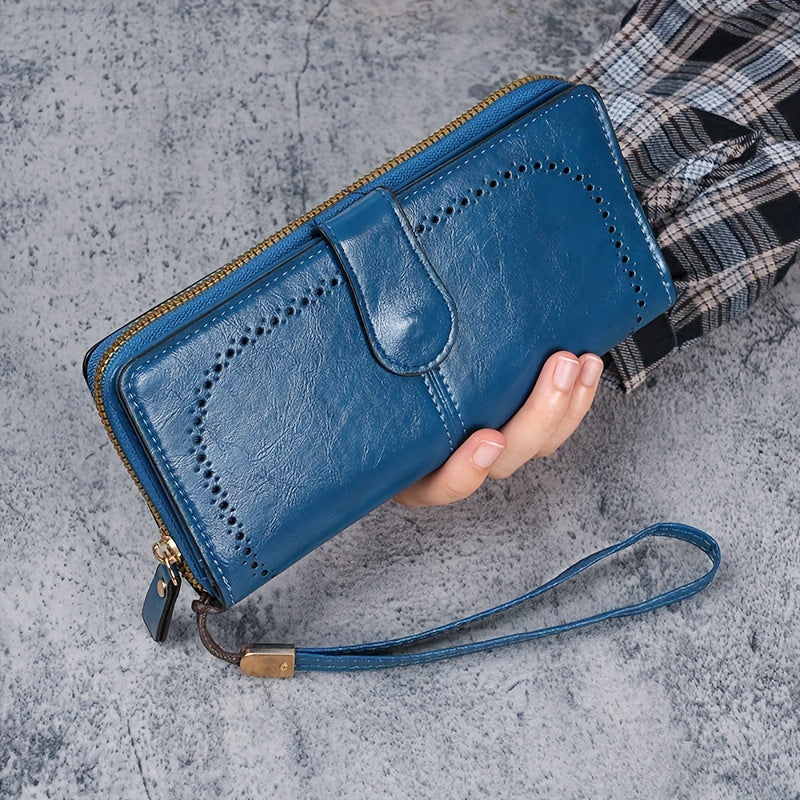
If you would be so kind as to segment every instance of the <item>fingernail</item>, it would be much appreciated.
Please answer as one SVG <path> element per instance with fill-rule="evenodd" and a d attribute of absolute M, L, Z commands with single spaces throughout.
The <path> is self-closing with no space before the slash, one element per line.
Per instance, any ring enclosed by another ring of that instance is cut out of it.
<path fill-rule="evenodd" d="M 504 445 L 489 441 L 482 441 L 473 454 L 472 459 L 475 466 L 481 469 L 487 469 L 494 463 L 505 448 Z"/>
<path fill-rule="evenodd" d="M 562 391 L 567 392 L 571 390 L 578 373 L 580 364 L 577 360 L 564 357 L 559 357 L 553 375 L 553 383 L 556 388 Z"/>
<path fill-rule="evenodd" d="M 602 373 L 604 366 L 602 359 L 595 356 L 587 356 L 584 360 L 580 373 L 580 380 L 583 385 L 589 387 L 593 386 L 599 379 Z"/>

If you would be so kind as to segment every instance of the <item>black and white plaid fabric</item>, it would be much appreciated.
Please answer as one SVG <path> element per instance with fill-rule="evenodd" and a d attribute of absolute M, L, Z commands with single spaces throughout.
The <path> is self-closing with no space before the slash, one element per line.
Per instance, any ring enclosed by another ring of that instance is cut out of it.
<path fill-rule="evenodd" d="M 671 350 L 688 345 L 717 326 L 738 316 L 784 276 L 800 248 L 800 2 L 770 0 L 643 0 L 626 18 L 620 31 L 572 79 L 595 86 L 605 100 L 638 195 L 671 271 L 679 297 L 674 308 L 617 347 L 607 356 L 606 382 L 625 391 L 638 386 Z"/>

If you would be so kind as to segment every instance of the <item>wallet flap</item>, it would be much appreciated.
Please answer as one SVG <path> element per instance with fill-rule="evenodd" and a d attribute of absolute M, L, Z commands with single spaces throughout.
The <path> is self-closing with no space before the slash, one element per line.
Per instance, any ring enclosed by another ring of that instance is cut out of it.
<path fill-rule="evenodd" d="M 388 189 L 378 186 L 336 216 L 319 226 L 319 230 L 332 247 L 350 284 L 370 347 L 379 363 L 398 375 L 419 375 L 440 364 L 452 347 L 456 326 L 455 304 L 430 262 L 402 210 Z"/>

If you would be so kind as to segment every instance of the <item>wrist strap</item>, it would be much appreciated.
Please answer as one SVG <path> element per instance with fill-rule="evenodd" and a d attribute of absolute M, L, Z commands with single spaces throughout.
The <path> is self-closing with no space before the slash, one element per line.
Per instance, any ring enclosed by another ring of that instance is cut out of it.
<path fill-rule="evenodd" d="M 698 593 L 711 582 L 722 560 L 717 542 L 705 532 L 682 524 L 661 522 L 641 531 L 624 541 L 596 552 L 582 559 L 542 586 L 498 606 L 413 635 L 383 641 L 339 647 L 312 648 L 283 645 L 247 645 L 238 653 L 224 650 L 212 638 L 207 627 L 208 613 L 219 613 L 223 610 L 208 594 L 193 602 L 192 608 L 197 614 L 198 628 L 202 642 L 215 656 L 239 665 L 245 674 L 275 677 L 290 677 L 295 670 L 334 671 L 365 670 L 426 663 L 524 642 L 590 625 L 608 619 L 635 615 L 669 605 Z M 640 602 L 602 612 L 574 621 L 454 646 L 404 652 L 415 645 L 441 638 L 454 631 L 508 610 L 540 596 L 573 578 L 601 561 L 626 549 L 649 537 L 663 537 L 686 542 L 700 549 L 711 560 L 711 567 L 699 578 Z"/>

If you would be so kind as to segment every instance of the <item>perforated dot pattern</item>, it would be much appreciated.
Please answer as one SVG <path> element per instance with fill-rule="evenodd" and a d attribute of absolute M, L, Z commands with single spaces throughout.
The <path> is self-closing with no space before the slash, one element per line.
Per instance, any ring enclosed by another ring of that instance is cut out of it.
<path fill-rule="evenodd" d="M 342 282 L 341 275 L 337 273 L 328 279 L 320 279 L 316 286 L 309 287 L 302 296 L 290 298 L 270 314 L 262 316 L 229 339 L 227 345 L 214 354 L 213 364 L 205 370 L 203 380 L 194 390 L 195 399 L 190 410 L 191 425 L 187 430 L 191 443 L 190 453 L 196 462 L 194 469 L 195 473 L 202 473 L 203 485 L 208 494 L 208 502 L 217 509 L 217 519 L 225 526 L 243 565 L 263 577 L 268 577 L 270 570 L 265 558 L 261 558 L 256 551 L 251 534 L 245 527 L 207 452 L 205 420 L 215 387 L 225 373 L 243 353 L 257 347 L 265 339 L 278 333 L 282 328 L 333 293 Z"/>
<path fill-rule="evenodd" d="M 592 182 L 591 175 L 580 170 L 577 166 L 564 163 L 563 158 L 557 162 L 545 156 L 512 163 L 490 175 L 486 176 L 478 186 L 469 187 L 461 196 L 450 198 L 446 203 L 423 216 L 414 226 L 416 233 L 422 235 L 431 233 L 436 227 L 465 212 L 478 203 L 490 202 L 493 195 L 517 181 L 535 176 L 551 176 L 574 181 L 585 189 L 587 200 L 593 204 L 600 222 L 606 227 L 609 245 L 614 252 L 620 269 L 628 280 L 634 300 L 634 318 L 637 325 L 644 320 L 641 311 L 646 305 L 647 292 L 642 280 L 637 280 L 637 273 L 631 267 L 628 249 L 612 210 L 603 195 L 602 188 Z"/>

